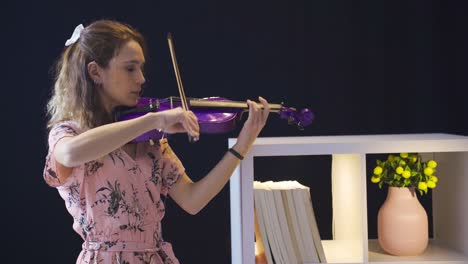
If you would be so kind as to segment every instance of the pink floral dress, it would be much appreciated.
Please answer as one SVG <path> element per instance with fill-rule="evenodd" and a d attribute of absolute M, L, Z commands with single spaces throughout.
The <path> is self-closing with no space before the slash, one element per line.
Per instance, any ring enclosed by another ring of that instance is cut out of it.
<path fill-rule="evenodd" d="M 165 212 L 164 200 L 170 188 L 184 174 L 184 168 L 178 158 L 173 152 L 165 139 L 152 146 L 148 143 L 138 143 L 136 159 L 132 159 L 124 150 L 118 149 L 97 160 L 91 161 L 74 168 L 70 177 L 64 182 L 60 182 L 57 176 L 56 161 L 51 155 L 57 142 L 63 138 L 77 135 L 81 133 L 76 123 L 70 121 L 60 123 L 53 127 L 49 134 L 49 151 L 46 159 L 44 171 L 44 178 L 48 185 L 57 188 L 60 195 L 64 200 L 67 209 L 74 219 L 73 228 L 84 240 L 81 252 L 76 263 L 123 264 L 175 264 L 179 263 L 173 252 L 171 244 L 164 241 L 161 235 L 161 221 Z"/>

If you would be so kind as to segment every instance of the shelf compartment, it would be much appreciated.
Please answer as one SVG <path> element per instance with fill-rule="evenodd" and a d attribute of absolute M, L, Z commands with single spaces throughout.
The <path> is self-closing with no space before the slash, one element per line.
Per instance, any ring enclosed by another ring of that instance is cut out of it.
<path fill-rule="evenodd" d="M 434 240 L 430 239 L 428 246 L 424 252 L 424 253 L 418 256 L 408 256 L 410 257 L 394 256 L 390 255 L 384 252 L 379 245 L 377 239 L 369 240 L 369 263 L 388 264 L 413 264 L 417 263 L 440 264 L 464 264 L 468 263 L 468 257 L 459 252 L 449 248 L 445 245 L 442 245 Z"/>

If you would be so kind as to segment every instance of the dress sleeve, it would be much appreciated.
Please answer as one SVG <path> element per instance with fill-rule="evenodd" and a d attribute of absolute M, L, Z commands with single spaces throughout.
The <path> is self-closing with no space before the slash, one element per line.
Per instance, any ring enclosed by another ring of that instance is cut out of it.
<path fill-rule="evenodd" d="M 185 169 L 182 163 L 176 155 L 168 144 L 167 139 L 164 139 L 160 141 L 163 162 L 162 173 L 162 182 L 161 193 L 166 197 L 170 189 L 182 176 L 185 172 Z"/>
<path fill-rule="evenodd" d="M 49 186 L 54 187 L 58 187 L 63 185 L 66 183 L 60 181 L 57 174 L 57 164 L 53 154 L 55 147 L 58 141 L 65 137 L 72 137 L 78 135 L 78 130 L 77 126 L 74 122 L 68 121 L 59 123 L 52 128 L 49 133 L 48 140 L 48 152 L 46 157 L 44 170 L 43 175 L 44 179 Z"/>

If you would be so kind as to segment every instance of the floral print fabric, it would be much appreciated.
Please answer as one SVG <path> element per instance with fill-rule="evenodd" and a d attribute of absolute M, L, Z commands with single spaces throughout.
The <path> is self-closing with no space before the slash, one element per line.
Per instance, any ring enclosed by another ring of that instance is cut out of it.
<path fill-rule="evenodd" d="M 70 121 L 60 123 L 53 127 L 49 134 L 49 151 L 46 159 L 44 171 L 44 178 L 47 184 L 58 189 L 60 196 L 64 199 L 66 208 L 74 219 L 73 228 L 84 240 L 83 248 L 76 263 L 125 264 L 175 264 L 179 263 L 174 254 L 170 243 L 164 241 L 161 234 L 161 222 L 165 212 L 164 200 L 170 188 L 184 174 L 184 167 L 172 150 L 165 139 L 152 146 L 147 143 L 138 143 L 136 159 L 131 158 L 123 149 L 118 149 L 97 160 L 91 161 L 74 168 L 71 174 L 64 183 L 60 181 L 57 175 L 56 162 L 52 155 L 57 142 L 64 137 L 71 137 L 82 133 L 76 124 Z"/>

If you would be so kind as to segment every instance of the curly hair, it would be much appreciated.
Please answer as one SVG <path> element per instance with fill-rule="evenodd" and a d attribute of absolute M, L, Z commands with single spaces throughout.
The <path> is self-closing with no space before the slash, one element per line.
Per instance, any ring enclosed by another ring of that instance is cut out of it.
<path fill-rule="evenodd" d="M 117 55 L 123 45 L 132 40 L 137 42 L 142 48 L 145 55 L 146 53 L 146 43 L 143 36 L 137 30 L 130 26 L 117 21 L 107 20 L 98 20 L 85 27 L 81 33 L 78 41 L 65 48 L 55 65 L 55 81 L 51 97 L 47 104 L 47 114 L 49 118 L 47 125 L 49 129 L 59 122 L 70 120 L 76 121 L 81 128 L 85 129 L 93 128 L 103 124 L 111 122 L 109 115 L 104 110 L 99 101 L 96 86 L 89 74 L 87 68 L 88 63 L 95 61 L 100 67 L 107 68 L 111 59 Z"/>

